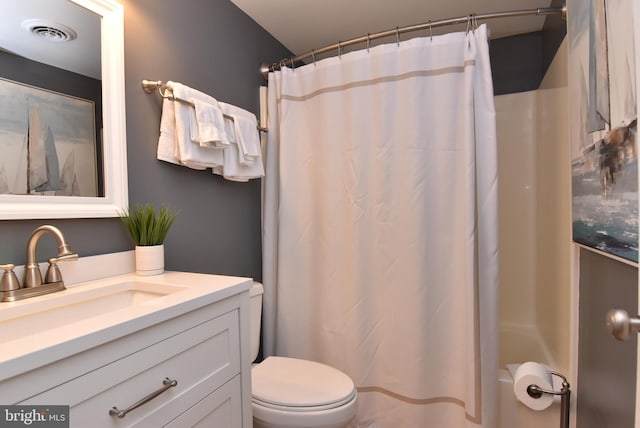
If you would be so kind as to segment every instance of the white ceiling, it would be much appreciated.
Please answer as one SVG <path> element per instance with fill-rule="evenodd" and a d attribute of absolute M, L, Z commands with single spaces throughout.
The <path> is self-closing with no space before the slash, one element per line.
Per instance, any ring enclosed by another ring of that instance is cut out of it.
<path fill-rule="evenodd" d="M 230 0 L 246 13 L 296 55 L 352 38 L 405 26 L 443 19 L 486 13 L 548 7 L 552 0 L 308 0 Z M 0 15 L 0 48 L 32 59 L 100 79 L 100 48 L 99 17 L 67 0 L 0 0 L 9 3 Z M 78 34 L 78 39 L 67 43 L 52 43 L 37 39 L 19 26 L 27 18 L 48 18 L 55 22 L 74 28 Z M 544 24 L 545 16 L 528 16 L 488 20 L 492 38 L 540 30 Z M 433 29 L 433 34 L 465 30 L 464 25 Z"/>
<path fill-rule="evenodd" d="M 429 21 L 466 16 L 473 13 L 479 14 L 548 7 L 552 0 L 359 0 L 230 0 L 296 55 L 353 38 L 410 25 L 425 23 Z M 545 16 L 528 16 L 487 20 L 492 38 L 496 38 L 540 30 L 544 24 Z M 434 29 L 433 34 L 444 32 L 461 31 L 466 28 L 462 26 L 444 27 L 440 30 Z"/>
<path fill-rule="evenodd" d="M 0 48 L 23 57 L 98 79 L 101 79 L 101 62 L 100 35 L 101 17 L 67 0 L 0 0 L 4 5 L 0 14 Z M 77 39 L 67 42 L 52 42 L 34 36 L 21 26 L 22 22 L 28 19 L 46 19 L 55 24 L 60 24 L 72 28 L 77 34 Z"/>

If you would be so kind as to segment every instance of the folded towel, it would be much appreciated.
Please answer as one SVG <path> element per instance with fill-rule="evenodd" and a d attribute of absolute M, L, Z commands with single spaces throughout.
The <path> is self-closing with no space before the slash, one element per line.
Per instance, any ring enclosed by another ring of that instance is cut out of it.
<path fill-rule="evenodd" d="M 229 147 L 224 150 L 224 167 L 222 168 L 213 169 L 214 173 L 221 175 L 226 179 L 231 181 L 246 182 L 251 179 L 259 178 L 264 176 L 264 169 L 261 157 L 258 159 L 251 165 L 244 165 L 240 162 L 239 147 L 237 144 L 233 143 Z"/>
<path fill-rule="evenodd" d="M 195 108 L 190 104 L 176 100 L 174 101 L 175 121 L 177 144 L 180 162 L 188 167 L 196 169 L 204 169 L 211 167 L 223 165 L 224 160 L 222 148 L 207 146 L 201 146 L 199 143 L 199 134 L 195 111 Z M 192 100 L 199 97 L 209 97 L 200 92 L 179 83 L 173 82 L 168 82 L 169 87 L 172 89 L 174 97 L 183 100 Z"/>
<path fill-rule="evenodd" d="M 196 141 L 202 146 L 225 147 L 230 144 L 226 134 L 223 114 L 217 101 L 213 104 L 197 99 L 193 98 L 190 100 L 194 103 L 195 111 L 195 118 L 198 136 Z"/>
<path fill-rule="evenodd" d="M 239 162 L 243 165 L 251 166 L 255 162 L 261 158 L 261 152 L 260 137 L 257 128 L 257 120 L 254 114 L 235 106 L 224 103 L 220 103 L 222 111 L 233 118 L 233 123 L 234 127 L 233 138 L 229 137 L 233 142 L 237 143 L 239 149 L 238 158 Z"/>
<path fill-rule="evenodd" d="M 164 99 L 157 153 L 157 159 L 201 170 L 211 168 L 213 172 L 233 181 L 246 181 L 264 176 L 260 138 L 257 128 L 257 121 L 255 115 L 238 107 L 223 103 L 219 103 L 214 98 L 176 82 L 168 82 L 167 86 L 171 89 L 176 100 Z"/>
<path fill-rule="evenodd" d="M 193 169 L 203 170 L 207 168 L 205 165 L 190 164 L 183 161 L 179 149 L 181 142 L 185 139 L 184 135 L 185 129 L 182 125 L 182 121 L 176 119 L 176 108 L 178 103 L 169 99 L 163 99 L 163 107 L 157 151 L 157 159 L 175 164 L 188 166 Z"/>
<path fill-rule="evenodd" d="M 181 164 L 177 150 L 174 104 L 172 100 L 164 98 L 162 108 L 162 113 L 160 125 L 160 134 L 157 149 L 157 159 L 160 160 L 176 164 Z"/>

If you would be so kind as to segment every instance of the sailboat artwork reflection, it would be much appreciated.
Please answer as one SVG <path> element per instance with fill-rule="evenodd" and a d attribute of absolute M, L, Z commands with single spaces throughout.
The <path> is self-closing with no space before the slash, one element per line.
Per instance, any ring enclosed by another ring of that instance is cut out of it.
<path fill-rule="evenodd" d="M 0 78 L 0 194 L 62 196 L 80 196 L 93 197 L 98 196 L 97 185 L 97 168 L 94 106 L 92 102 L 48 91 L 6 80 Z"/>
<path fill-rule="evenodd" d="M 35 191 L 53 191 L 62 189 L 59 174 L 58 159 L 53 136 L 51 129 L 48 125 L 45 132 L 42 126 L 38 112 L 37 106 L 35 106 L 32 111 L 31 119 L 29 124 L 28 133 L 28 144 L 27 148 L 28 152 L 27 183 L 28 193 Z"/>
<path fill-rule="evenodd" d="M 568 26 L 574 35 L 569 48 L 569 75 L 577 77 L 569 80 L 569 96 L 580 108 L 571 109 L 570 115 L 572 163 L 572 207 L 573 241 L 590 249 L 634 263 L 638 262 L 639 235 L 638 204 L 637 113 L 634 34 L 633 3 L 608 0 L 596 0 L 585 2 L 574 0 Z"/>
<path fill-rule="evenodd" d="M 27 146 L 28 150 L 27 185 L 28 193 L 54 191 L 56 196 L 81 196 L 74 167 L 74 154 L 72 150 L 66 160 L 61 175 L 54 137 L 50 126 L 46 126 L 46 132 L 41 122 L 37 106 L 34 106 L 28 130 Z"/>

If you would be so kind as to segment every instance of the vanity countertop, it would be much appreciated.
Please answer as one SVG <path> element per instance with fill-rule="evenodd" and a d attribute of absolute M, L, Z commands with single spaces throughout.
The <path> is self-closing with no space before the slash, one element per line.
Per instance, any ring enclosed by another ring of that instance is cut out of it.
<path fill-rule="evenodd" d="M 0 381 L 4 380 L 130 334 L 166 320 L 173 318 L 248 290 L 253 282 L 250 278 L 180 272 L 166 272 L 159 275 L 143 277 L 130 273 L 73 284 L 63 291 L 20 301 L 0 303 L 0 329 L 7 331 L 13 326 L 18 326 L 12 333 L 0 338 Z M 105 294 L 99 290 L 120 288 L 117 298 L 128 298 L 129 302 L 120 307 L 114 306 L 113 310 L 100 307 Z M 85 302 L 91 302 L 97 310 L 80 316 L 78 311 Z M 136 301 L 136 294 L 153 296 L 155 290 L 160 291 L 158 296 Z M 122 291 L 122 287 L 131 287 L 141 286 L 143 291 L 134 288 L 133 292 Z M 53 299 L 58 299 L 61 303 L 52 305 Z M 34 317 L 34 323 L 29 323 L 28 317 Z M 43 313 L 43 318 L 36 318 Z"/>

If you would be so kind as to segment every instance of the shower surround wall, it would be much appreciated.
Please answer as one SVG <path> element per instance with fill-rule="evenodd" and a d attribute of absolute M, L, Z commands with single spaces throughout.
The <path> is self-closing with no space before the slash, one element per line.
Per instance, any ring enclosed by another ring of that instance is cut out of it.
<path fill-rule="evenodd" d="M 500 204 L 500 299 L 500 317 L 502 330 L 518 330 L 540 337 L 548 352 L 548 359 L 556 364 L 558 370 L 568 372 L 569 364 L 570 252 L 571 237 L 570 228 L 570 163 L 567 120 L 568 111 L 566 81 L 566 41 L 559 50 L 539 90 L 499 96 L 495 97 L 497 114 Z M 502 347 L 509 347 L 506 340 Z M 510 363 L 524 361 L 504 361 Z"/>
<path fill-rule="evenodd" d="M 571 337 L 570 324 L 571 295 L 570 164 L 568 137 L 568 116 L 566 40 L 559 49 L 538 90 L 495 96 L 498 139 L 498 153 L 500 240 L 500 367 L 504 369 L 507 364 L 534 361 L 542 362 L 567 375 L 572 373 L 570 350 Z M 559 417 L 557 404 L 544 412 L 533 412 L 514 400 L 512 389 L 511 378 L 504 370 L 500 376 L 502 428 L 513 426 L 520 428 L 532 428 L 538 426 L 553 426 L 558 423 Z"/>

